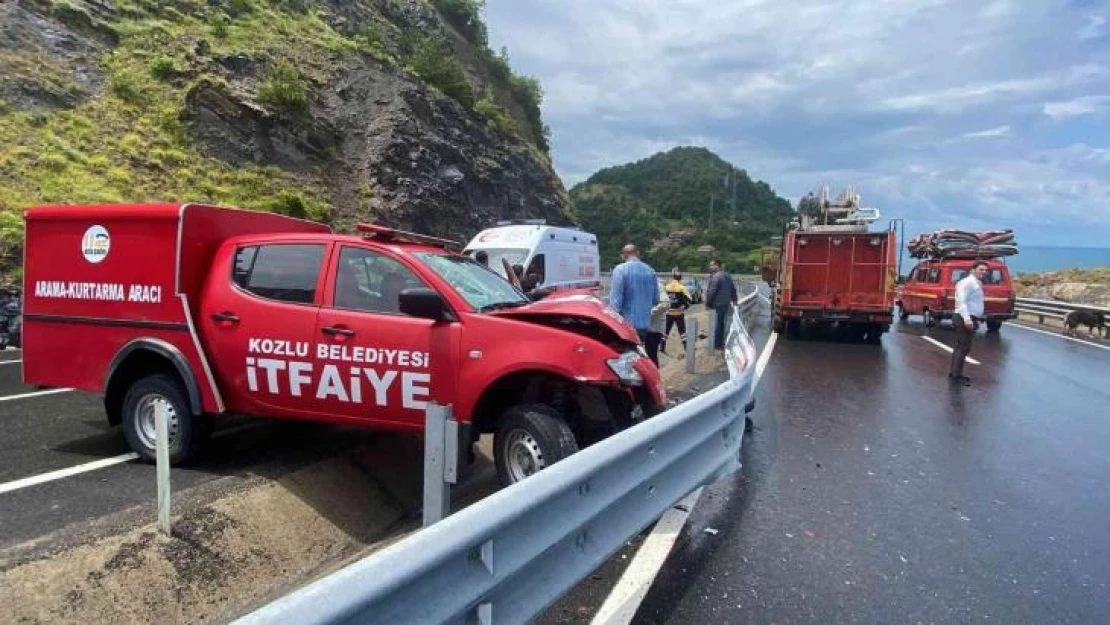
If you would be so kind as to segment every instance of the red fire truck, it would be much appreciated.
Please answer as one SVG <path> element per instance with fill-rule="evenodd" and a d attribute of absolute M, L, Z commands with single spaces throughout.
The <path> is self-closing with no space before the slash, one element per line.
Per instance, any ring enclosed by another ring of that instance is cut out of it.
<path fill-rule="evenodd" d="M 645 354 L 632 327 L 597 298 L 571 293 L 533 302 L 499 276 L 451 249 L 450 241 L 361 224 L 357 236 L 338 235 L 323 225 L 260 212 L 196 205 L 43 206 L 26 211 L 24 349 L 24 382 L 41 387 L 69 387 L 102 395 L 109 423 L 121 425 L 128 444 L 145 460 L 155 457 L 155 410 L 169 414 L 171 462 L 184 462 L 209 432 L 215 415 L 237 414 L 420 431 L 428 402 L 451 406 L 463 432 L 463 450 L 482 433 L 494 433 L 497 469 L 503 483 L 515 482 L 567 456 L 602 432 L 614 432 L 658 411 L 667 401 L 659 372 Z"/>
<path fill-rule="evenodd" d="M 897 262 L 897 244 L 895 222 L 886 230 L 870 231 L 868 225 L 878 218 L 878 210 L 860 208 L 858 196 L 850 186 L 838 200 L 828 201 L 826 187 L 817 198 L 808 198 L 799 205 L 799 216 L 785 227 L 773 272 L 764 270 L 764 275 L 773 288 L 773 329 L 794 339 L 805 325 L 827 325 L 846 326 L 858 339 L 877 344 L 892 322 Z"/>

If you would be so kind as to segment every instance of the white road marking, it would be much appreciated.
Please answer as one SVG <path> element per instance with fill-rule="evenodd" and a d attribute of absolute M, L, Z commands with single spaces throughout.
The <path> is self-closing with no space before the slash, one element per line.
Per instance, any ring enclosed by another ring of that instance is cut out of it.
<path fill-rule="evenodd" d="M 22 479 L 0 485 L 0 495 L 9 492 L 82 473 L 92 471 L 137 459 L 139 455 L 134 452 L 75 466 Z"/>
<path fill-rule="evenodd" d="M 70 388 L 59 388 L 57 389 L 53 389 L 29 393 L 0 397 L 0 402 L 9 401 L 40 396 L 62 393 L 74 391 L 76 389 Z"/>
<path fill-rule="evenodd" d="M 753 378 L 753 386 L 752 391 L 754 392 L 760 381 L 779 337 L 778 333 L 772 332 L 769 337 L 757 361 Z"/>
<path fill-rule="evenodd" d="M 1035 332 L 1059 338 L 1106 350 L 1110 350 L 1110 346 L 1103 345 L 1079 339 L 1074 337 L 1066 336 L 1060 333 L 1056 333 L 1029 327 L 1022 325 L 1010 323 L 1005 325 L 1005 327 L 1011 327 L 1020 328 L 1028 331 Z"/>
<path fill-rule="evenodd" d="M 629 624 L 670 552 L 703 489 L 698 488 L 673 507 L 667 510 L 644 541 L 626 570 L 592 620 L 591 625 Z"/>
<path fill-rule="evenodd" d="M 631 622 L 659 571 L 666 560 L 701 494 L 703 489 L 698 488 L 661 516 L 648 536 L 641 545 L 633 559 L 593 619 L 590 625 L 626 625 Z M 757 361 L 752 383 L 752 393 L 756 390 L 770 359 L 779 335 L 772 331 Z M 677 507 L 684 507 L 685 511 Z"/>
<path fill-rule="evenodd" d="M 9 364 L 17 364 L 22 362 L 21 358 L 14 360 L 0 360 L 0 365 Z"/>
<path fill-rule="evenodd" d="M 4 484 L 0 484 L 0 494 L 84 473 L 131 461 L 139 458 L 137 453 L 132 452 L 113 457 L 29 477 Z M 261 421 L 245 423 L 214 433 L 212 437 L 221 437 L 260 427 L 264 423 Z"/>
<path fill-rule="evenodd" d="M 921 336 L 921 338 L 945 350 L 950 353 L 954 352 L 953 348 L 928 336 Z M 965 361 L 974 365 L 981 365 L 981 362 L 969 356 L 965 356 Z"/>

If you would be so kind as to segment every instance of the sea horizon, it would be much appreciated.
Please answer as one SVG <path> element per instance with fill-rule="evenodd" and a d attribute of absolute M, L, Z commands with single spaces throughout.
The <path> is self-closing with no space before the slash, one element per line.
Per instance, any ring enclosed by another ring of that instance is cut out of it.
<path fill-rule="evenodd" d="M 1110 268 L 1110 247 L 1073 246 L 1025 245 L 1018 244 L 1018 254 L 1004 258 L 1011 274 L 1024 273 L 1039 273 L 1077 269 Z M 902 272 L 907 273 L 918 260 L 910 257 L 907 250 L 902 257 Z"/>

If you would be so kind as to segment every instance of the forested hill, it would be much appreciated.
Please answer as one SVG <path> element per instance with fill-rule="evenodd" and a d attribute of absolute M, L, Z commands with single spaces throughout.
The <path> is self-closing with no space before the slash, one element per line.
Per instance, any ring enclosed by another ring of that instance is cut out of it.
<path fill-rule="evenodd" d="M 731 269 L 742 269 L 750 253 L 780 233 L 784 222 L 792 212 L 791 203 L 777 195 L 766 182 L 752 180 L 744 170 L 737 168 L 706 148 L 696 147 L 679 147 L 633 163 L 602 169 L 572 189 L 571 194 L 577 216 L 583 227 L 598 234 L 602 245 L 603 267 L 616 263 L 620 247 L 627 242 L 634 242 L 642 248 L 646 259 L 659 271 L 667 271 L 676 266 L 686 271 L 702 271 L 711 253 L 697 249 L 710 244 Z"/>

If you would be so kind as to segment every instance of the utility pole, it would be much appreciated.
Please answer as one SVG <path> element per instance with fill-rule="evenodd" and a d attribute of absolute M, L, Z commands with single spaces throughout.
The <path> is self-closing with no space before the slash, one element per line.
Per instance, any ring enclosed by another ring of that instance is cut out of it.
<path fill-rule="evenodd" d="M 735 168 L 732 168 L 732 183 L 731 206 L 731 216 L 730 221 L 735 223 L 736 203 L 736 172 Z"/>

